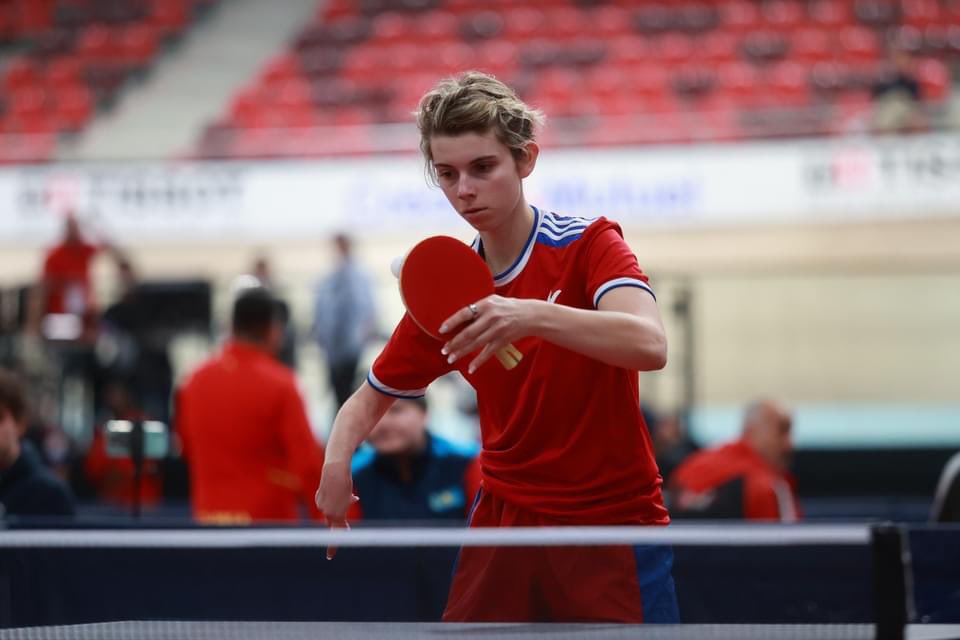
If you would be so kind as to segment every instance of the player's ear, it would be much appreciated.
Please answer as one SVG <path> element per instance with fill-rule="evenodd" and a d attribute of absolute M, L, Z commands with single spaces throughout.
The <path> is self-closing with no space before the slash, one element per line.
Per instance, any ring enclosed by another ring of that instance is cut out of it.
<path fill-rule="evenodd" d="M 516 162 L 519 176 L 522 180 L 531 174 L 536 164 L 539 154 L 539 146 L 533 141 L 527 143 L 518 156 Z"/>

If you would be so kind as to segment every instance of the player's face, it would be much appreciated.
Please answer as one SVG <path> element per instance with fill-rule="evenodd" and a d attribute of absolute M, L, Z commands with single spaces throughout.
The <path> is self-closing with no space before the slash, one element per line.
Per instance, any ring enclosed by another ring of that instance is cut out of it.
<path fill-rule="evenodd" d="M 757 429 L 754 441 L 754 446 L 769 463 L 775 467 L 784 470 L 789 467 L 793 453 L 792 430 L 792 420 L 789 414 L 778 412 L 771 412 L 762 425 Z"/>
<path fill-rule="evenodd" d="M 421 449 L 425 443 L 426 439 L 427 416 L 425 411 L 413 402 L 406 400 L 397 400 L 370 433 L 367 441 L 382 455 L 393 455 L 413 453 Z"/>
<path fill-rule="evenodd" d="M 479 231 L 492 230 L 504 225 L 517 211 L 523 209 L 522 180 L 532 171 L 536 156 L 535 144 L 530 146 L 534 149 L 519 160 L 515 159 L 509 148 L 498 140 L 494 130 L 483 133 L 469 132 L 453 136 L 437 135 L 431 138 L 430 146 L 439 184 L 449 202 L 470 225 Z"/>

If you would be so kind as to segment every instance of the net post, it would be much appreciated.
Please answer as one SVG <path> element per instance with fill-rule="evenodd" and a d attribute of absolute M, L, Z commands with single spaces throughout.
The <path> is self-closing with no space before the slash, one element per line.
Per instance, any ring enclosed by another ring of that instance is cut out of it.
<path fill-rule="evenodd" d="M 873 560 L 874 578 L 875 637 L 879 640 L 904 640 L 906 626 L 912 615 L 911 562 L 908 537 L 905 526 L 889 523 L 871 526 L 871 543 Z"/>

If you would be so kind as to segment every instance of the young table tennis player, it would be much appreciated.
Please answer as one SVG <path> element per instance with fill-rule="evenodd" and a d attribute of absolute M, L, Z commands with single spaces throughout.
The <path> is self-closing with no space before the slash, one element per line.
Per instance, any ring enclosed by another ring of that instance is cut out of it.
<path fill-rule="evenodd" d="M 477 391 L 482 437 L 482 486 L 472 510 L 470 526 L 665 525 L 670 521 L 661 496 L 661 482 L 639 406 L 638 371 L 660 370 L 666 363 L 666 338 L 652 290 L 617 225 L 603 218 L 587 219 L 550 213 L 526 203 L 522 181 L 534 170 L 539 152 L 534 130 L 543 116 L 523 103 L 510 88 L 489 75 L 473 72 L 442 81 L 421 99 L 417 118 L 428 171 L 458 214 L 479 233 L 473 245 L 495 276 L 495 293 L 458 310 L 444 324 L 441 340 L 429 336 L 406 314 L 371 369 L 367 381 L 336 415 L 316 502 L 332 527 L 346 527 L 345 513 L 353 500 L 349 463 L 354 452 L 396 397 L 420 397 L 434 378 L 458 369 Z M 450 621 L 547 621 L 676 622 L 678 617 L 671 572 L 672 552 L 668 547 L 466 547 L 461 550 L 443 619 Z M 522 354 L 521 362 L 508 371 L 491 356 L 511 344 Z"/>

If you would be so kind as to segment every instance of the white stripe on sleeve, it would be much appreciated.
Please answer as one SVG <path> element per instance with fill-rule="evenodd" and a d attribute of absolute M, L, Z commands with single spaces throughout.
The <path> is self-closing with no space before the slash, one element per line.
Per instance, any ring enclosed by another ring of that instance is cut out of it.
<path fill-rule="evenodd" d="M 656 300 L 656 297 L 651 287 L 645 281 L 635 278 L 624 277 L 611 280 L 604 283 L 599 286 L 593 296 L 593 304 L 596 309 L 600 300 L 607 292 L 618 287 L 629 286 L 640 288 L 645 290 L 651 294 Z"/>
<path fill-rule="evenodd" d="M 396 389 L 384 384 L 376 377 L 371 368 L 368 373 L 367 380 L 372 387 L 383 394 L 399 398 L 419 398 L 424 396 L 426 392 L 426 388 L 411 390 L 404 390 Z"/>

